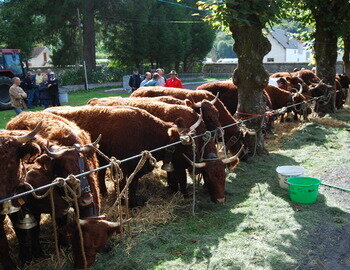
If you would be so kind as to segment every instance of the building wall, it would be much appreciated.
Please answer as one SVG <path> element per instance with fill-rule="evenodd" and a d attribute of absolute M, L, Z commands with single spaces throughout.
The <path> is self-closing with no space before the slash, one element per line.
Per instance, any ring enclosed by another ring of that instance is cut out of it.
<path fill-rule="evenodd" d="M 267 37 L 271 44 L 271 51 L 263 58 L 263 62 L 268 62 L 268 58 L 272 58 L 275 60 L 272 62 L 284 62 L 286 61 L 286 57 L 285 50 L 282 45 L 275 40 L 271 35 L 268 35 Z"/>
<path fill-rule="evenodd" d="M 232 76 L 234 70 L 237 66 L 237 64 L 231 63 L 208 63 L 203 66 L 203 72 L 204 76 L 228 76 L 228 77 Z M 309 62 L 289 63 L 283 62 L 285 63 L 264 63 L 264 67 L 268 73 L 272 74 L 278 72 L 287 71 L 292 72 L 294 68 L 300 68 L 310 69 L 313 67 L 309 65 Z M 343 73 L 343 62 L 337 62 L 336 69 L 336 73 Z"/>
<path fill-rule="evenodd" d="M 306 56 L 308 56 L 307 53 L 308 51 L 301 46 L 300 47 L 299 49 L 286 49 L 286 62 L 307 62 L 311 60 Z"/>
<path fill-rule="evenodd" d="M 39 67 L 49 67 L 53 65 L 51 64 L 50 64 L 52 60 L 51 59 L 51 53 L 49 49 L 47 48 L 46 48 L 35 58 L 31 58 L 28 62 L 30 67 L 34 68 Z M 47 60 L 45 63 L 44 54 L 45 52 L 47 55 Z"/>

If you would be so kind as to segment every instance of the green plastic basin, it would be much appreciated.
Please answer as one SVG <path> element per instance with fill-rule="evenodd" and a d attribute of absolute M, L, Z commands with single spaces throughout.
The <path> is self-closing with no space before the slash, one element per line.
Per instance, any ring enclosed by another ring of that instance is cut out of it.
<path fill-rule="evenodd" d="M 318 195 L 318 191 L 320 183 L 321 185 L 321 180 L 315 178 L 307 177 L 291 177 L 286 181 L 289 186 L 289 191 L 290 199 L 294 202 L 296 202 L 306 204 L 311 204 L 316 202 Z"/>

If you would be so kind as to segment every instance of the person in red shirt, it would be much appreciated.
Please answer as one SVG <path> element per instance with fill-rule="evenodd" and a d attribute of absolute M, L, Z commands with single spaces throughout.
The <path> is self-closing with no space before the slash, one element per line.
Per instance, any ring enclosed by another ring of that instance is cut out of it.
<path fill-rule="evenodd" d="M 165 87 L 182 88 L 183 88 L 183 86 L 181 81 L 178 77 L 177 79 L 177 74 L 175 70 L 173 70 L 169 73 L 171 76 L 170 78 L 166 80 Z"/>

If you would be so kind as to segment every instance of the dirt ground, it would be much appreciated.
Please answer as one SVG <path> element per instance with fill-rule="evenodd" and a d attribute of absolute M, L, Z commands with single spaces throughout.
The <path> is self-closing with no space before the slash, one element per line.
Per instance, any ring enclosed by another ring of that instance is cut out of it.
<path fill-rule="evenodd" d="M 313 234 L 312 240 L 310 243 L 310 250 L 305 256 L 304 260 L 300 263 L 298 269 L 318 269 L 341 270 L 346 270 L 350 269 L 350 224 L 343 225 L 338 227 L 330 226 L 325 221 Z M 350 164 L 327 168 L 324 172 L 320 173 L 320 177 L 324 183 L 334 185 L 345 188 L 350 189 Z M 350 216 L 350 193 L 332 188 L 323 186 L 321 186 L 320 191 L 328 195 L 336 206 L 341 208 L 348 212 L 345 217 L 339 217 L 340 226 L 343 221 L 342 219 Z"/>

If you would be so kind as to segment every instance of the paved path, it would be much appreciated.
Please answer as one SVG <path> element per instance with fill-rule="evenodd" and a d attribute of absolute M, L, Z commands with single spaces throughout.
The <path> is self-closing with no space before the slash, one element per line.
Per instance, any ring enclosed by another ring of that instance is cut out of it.
<path fill-rule="evenodd" d="M 187 82 L 183 83 L 184 88 L 186 89 L 190 89 L 195 90 L 198 86 L 208 82 L 213 82 L 217 80 L 212 80 L 214 81 L 196 82 Z M 106 90 L 103 92 L 107 93 L 124 94 L 130 93 L 129 90 L 127 90 L 123 88 L 115 88 L 113 89 Z"/>

